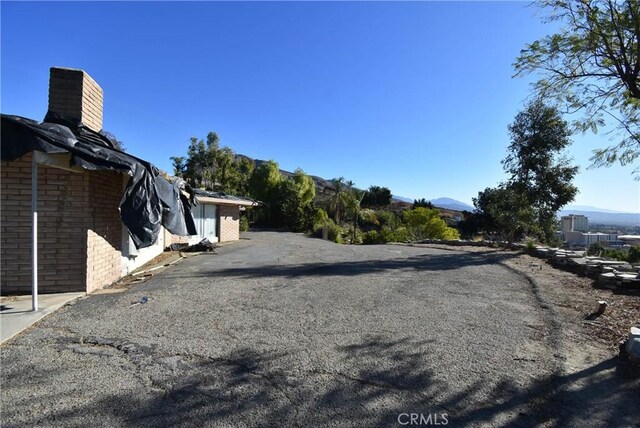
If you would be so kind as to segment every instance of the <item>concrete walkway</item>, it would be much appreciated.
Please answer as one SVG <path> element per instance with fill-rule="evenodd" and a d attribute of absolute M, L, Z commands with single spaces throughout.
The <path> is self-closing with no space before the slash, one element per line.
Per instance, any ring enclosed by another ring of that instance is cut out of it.
<path fill-rule="evenodd" d="M 31 326 L 40 320 L 69 302 L 87 294 L 79 291 L 73 293 L 62 293 L 42 295 L 38 296 L 39 304 L 39 308 L 36 312 L 32 311 L 32 300 L 31 295 L 8 297 L 2 297 L 0 300 L 0 343 L 2 343 Z"/>

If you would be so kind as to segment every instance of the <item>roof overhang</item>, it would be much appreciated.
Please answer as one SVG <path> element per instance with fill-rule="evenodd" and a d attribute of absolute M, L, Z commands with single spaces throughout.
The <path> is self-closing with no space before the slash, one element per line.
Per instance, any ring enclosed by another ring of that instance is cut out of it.
<path fill-rule="evenodd" d="M 259 204 L 255 201 L 247 199 L 230 199 L 218 198 L 203 196 L 196 195 L 196 200 L 201 203 L 206 204 L 226 205 L 239 206 L 258 206 Z"/>

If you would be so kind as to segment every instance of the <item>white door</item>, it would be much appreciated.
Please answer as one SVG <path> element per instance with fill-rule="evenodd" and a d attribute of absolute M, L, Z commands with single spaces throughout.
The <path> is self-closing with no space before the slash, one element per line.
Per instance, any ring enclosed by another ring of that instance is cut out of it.
<path fill-rule="evenodd" d="M 209 204 L 201 204 L 192 208 L 192 212 L 194 219 L 198 236 L 201 239 L 207 238 L 211 242 L 217 242 L 217 206 Z"/>
<path fill-rule="evenodd" d="M 217 242 L 216 234 L 217 230 L 217 205 L 202 205 L 204 210 L 203 223 L 203 227 L 201 236 L 208 239 L 211 242 Z"/>

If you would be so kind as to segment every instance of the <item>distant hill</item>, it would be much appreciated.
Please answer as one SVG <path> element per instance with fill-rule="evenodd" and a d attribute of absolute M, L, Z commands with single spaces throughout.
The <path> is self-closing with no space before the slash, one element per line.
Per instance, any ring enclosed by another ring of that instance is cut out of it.
<path fill-rule="evenodd" d="M 571 209 L 564 209 L 558 212 L 558 216 L 563 216 L 571 214 L 588 216 L 589 224 L 615 225 L 620 226 L 640 226 L 640 213 L 624 213 L 614 212 L 592 211 L 587 211 Z"/>
<path fill-rule="evenodd" d="M 310 175 L 309 176 L 313 179 L 316 186 L 316 192 L 323 192 L 328 189 L 328 190 L 335 191 L 334 187 L 330 180 L 327 180 L 321 177 Z M 266 162 L 265 160 L 255 159 L 245 155 L 239 154 L 235 154 L 236 159 L 246 159 L 254 163 L 256 167 Z M 292 177 L 295 173 L 281 169 L 280 170 L 281 174 L 287 177 Z"/>
<path fill-rule="evenodd" d="M 392 199 L 397 201 L 409 203 L 413 203 L 414 201 L 414 199 L 409 198 L 396 195 L 392 195 Z"/>
<path fill-rule="evenodd" d="M 563 211 L 587 211 L 591 212 L 610 213 L 624 213 L 623 211 L 619 211 L 601 208 L 591 206 L 583 205 L 578 205 L 570 204 L 563 208 Z"/>
<path fill-rule="evenodd" d="M 451 210 L 458 211 L 467 211 L 472 212 L 476 209 L 474 207 L 468 204 L 450 198 L 444 197 L 439 198 L 430 200 L 430 201 L 434 206 Z"/>

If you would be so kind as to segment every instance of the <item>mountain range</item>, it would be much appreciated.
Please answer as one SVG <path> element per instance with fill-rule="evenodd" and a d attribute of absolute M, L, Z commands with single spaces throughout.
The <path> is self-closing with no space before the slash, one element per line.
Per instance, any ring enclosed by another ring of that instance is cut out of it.
<path fill-rule="evenodd" d="M 640 226 L 640 213 L 629 213 L 590 206 L 580 205 L 568 205 L 558 212 L 558 216 L 565 216 L 571 214 L 587 216 L 590 224 L 594 224 L 620 226 Z M 476 209 L 469 204 L 446 197 L 429 200 L 436 207 L 457 211 L 467 211 L 472 212 Z M 404 202 L 414 202 L 411 199 L 394 195 L 394 199 L 400 200 Z"/>

